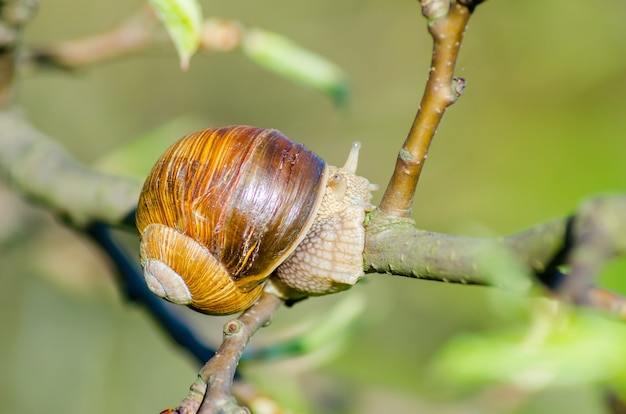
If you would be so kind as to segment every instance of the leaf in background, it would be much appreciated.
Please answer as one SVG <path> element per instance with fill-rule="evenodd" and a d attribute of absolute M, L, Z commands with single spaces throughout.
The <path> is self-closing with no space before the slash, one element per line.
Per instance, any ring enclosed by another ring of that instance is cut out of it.
<path fill-rule="evenodd" d="M 303 48 L 286 37 L 259 29 L 250 29 L 245 35 L 243 46 L 243 53 L 258 64 L 275 73 L 299 83 L 311 87 L 329 95 L 337 105 L 345 104 L 348 98 L 348 89 L 346 76 L 338 67 L 326 59 Z"/>
<path fill-rule="evenodd" d="M 509 249 L 497 244 L 495 244 L 481 250 L 478 256 L 479 268 L 491 285 L 496 286 L 503 290 L 523 296 L 527 295 L 531 291 L 533 278 L 530 275 L 526 265 L 521 262 Z"/>
<path fill-rule="evenodd" d="M 176 48 L 180 58 L 181 67 L 184 71 L 188 68 L 190 58 L 196 51 L 200 43 L 202 26 L 202 11 L 199 3 L 195 0 L 149 0 L 149 1 L 156 13 L 164 24 Z"/>
<path fill-rule="evenodd" d="M 533 326 L 527 331 L 516 330 L 461 336 L 449 343 L 436 357 L 434 368 L 439 377 L 448 382 L 455 383 L 461 386 L 509 383 L 530 391 L 549 386 L 566 386 L 584 384 L 610 384 L 620 390 L 626 390 L 626 359 L 623 351 L 626 347 L 626 327 L 623 323 L 610 320 L 606 317 L 575 309 L 572 314 L 566 316 L 562 325 L 552 325 L 550 330 L 538 341 Z"/>
<path fill-rule="evenodd" d="M 312 326 L 307 327 L 303 333 L 295 338 L 277 343 L 264 348 L 258 348 L 253 351 L 246 351 L 245 360 L 265 360 L 306 355 L 323 352 L 326 358 L 336 355 L 346 346 L 354 333 L 360 318 L 366 310 L 366 301 L 364 297 L 354 292 L 352 295 L 347 295 L 329 310 L 324 313 L 323 317 Z"/>
<path fill-rule="evenodd" d="M 156 128 L 134 140 L 125 143 L 105 154 L 94 162 L 94 167 L 103 172 L 119 175 L 133 177 L 143 180 L 152 168 L 156 160 L 173 142 L 186 134 L 207 126 L 207 122 L 190 116 L 181 116 L 160 125 Z"/>

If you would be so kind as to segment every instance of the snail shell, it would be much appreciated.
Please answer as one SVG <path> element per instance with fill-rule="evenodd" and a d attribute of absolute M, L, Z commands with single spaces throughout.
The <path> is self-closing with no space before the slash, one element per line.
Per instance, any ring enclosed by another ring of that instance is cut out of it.
<path fill-rule="evenodd" d="M 208 314 L 230 314 L 245 310 L 256 301 L 264 288 L 286 299 L 329 293 L 349 287 L 362 276 L 363 222 L 365 211 L 370 208 L 370 184 L 363 178 L 338 168 L 329 166 L 317 155 L 275 130 L 241 126 L 200 130 L 184 137 L 172 145 L 159 159 L 145 182 L 139 201 L 136 220 L 141 239 L 140 256 L 146 282 L 152 292 L 166 299 Z M 349 247 L 338 248 L 330 245 L 331 240 L 348 242 Z M 356 170 L 356 146 L 352 156 L 349 168 Z M 354 228 L 360 229 L 360 236 L 353 237 Z M 273 283 L 265 283 L 274 272 Z M 354 180 L 360 189 L 354 192 Z M 352 224 L 346 226 L 343 222 L 348 219 Z"/>

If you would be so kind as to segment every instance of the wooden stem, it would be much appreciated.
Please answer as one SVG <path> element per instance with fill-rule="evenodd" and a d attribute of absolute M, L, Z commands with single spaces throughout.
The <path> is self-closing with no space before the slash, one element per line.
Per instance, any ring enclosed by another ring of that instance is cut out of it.
<path fill-rule="evenodd" d="M 145 6 L 137 13 L 111 29 L 82 38 L 70 40 L 46 47 L 27 50 L 21 59 L 31 67 L 40 66 L 68 70 L 74 70 L 95 64 L 102 61 L 138 52 L 144 49 L 154 41 L 153 31 L 156 26 L 157 20 L 150 6 Z"/>
<path fill-rule="evenodd" d="M 570 269 L 568 276 L 557 288 L 557 292 L 564 298 L 576 304 L 597 307 L 608 302 L 615 312 L 624 315 L 624 302 L 616 301 L 615 296 L 605 292 L 590 292 L 589 287 L 607 262 L 615 257 L 626 254 L 626 197 L 622 196 L 606 196 L 601 198 L 590 200 L 583 204 L 577 214 L 573 225 L 572 246 L 565 260 Z"/>
<path fill-rule="evenodd" d="M 136 13 L 115 26 L 105 31 L 87 36 L 37 48 L 28 49 L 21 55 L 21 62 L 31 69 L 37 69 L 41 68 L 67 70 L 79 70 L 109 60 L 140 53 L 156 44 L 169 43 L 169 39 L 158 24 L 158 20 L 151 7 L 145 6 Z M 239 22 L 216 19 L 208 19 L 204 22 L 201 39 L 200 50 L 205 52 L 218 51 L 229 52 L 238 48 L 242 44 L 245 29 Z"/>
<path fill-rule="evenodd" d="M 378 209 L 382 215 L 397 217 L 409 217 L 416 187 L 431 143 L 446 108 L 456 101 L 463 91 L 464 81 L 453 77 L 456 62 L 467 23 L 471 14 L 469 8 L 456 2 L 421 0 L 422 10 L 428 21 L 428 29 L 434 40 L 431 68 L 421 103 L 407 138 L 399 152 L 394 172 L 384 194 Z"/>
<path fill-rule="evenodd" d="M 263 294 L 259 301 L 237 318 L 232 320 L 225 324 L 223 342 L 215 356 L 208 361 L 201 370 L 196 381 L 190 388 L 190 392 L 175 412 L 182 414 L 190 414 L 194 413 L 207 414 L 215 413 L 234 414 L 245 413 L 247 409 L 238 406 L 231 394 L 231 390 L 236 369 L 243 352 L 249 340 L 258 329 L 269 324 L 277 308 L 284 302 L 272 294 Z"/>

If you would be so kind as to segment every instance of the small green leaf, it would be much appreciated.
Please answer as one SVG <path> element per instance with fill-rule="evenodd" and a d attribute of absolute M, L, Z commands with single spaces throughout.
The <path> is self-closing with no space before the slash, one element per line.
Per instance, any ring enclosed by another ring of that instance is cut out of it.
<path fill-rule="evenodd" d="M 305 49 L 284 36 L 259 29 L 251 29 L 246 33 L 243 48 L 243 53 L 256 63 L 277 74 L 299 83 L 311 87 L 329 95 L 336 104 L 344 104 L 348 97 L 348 90 L 346 76 L 338 67 L 324 58 Z"/>
<path fill-rule="evenodd" d="M 93 163 L 94 167 L 100 171 L 112 174 L 133 177 L 143 180 L 149 173 L 158 157 L 176 140 L 188 133 L 208 125 L 206 121 L 189 116 L 181 116 L 160 125 L 153 130 L 129 142 L 125 142 L 102 156 Z"/>
<path fill-rule="evenodd" d="M 322 318 L 309 327 L 300 336 L 263 348 L 259 348 L 253 351 L 248 351 L 244 356 L 244 360 L 268 360 L 280 358 L 308 355 L 315 353 L 325 353 L 327 357 L 337 354 L 346 346 L 358 325 L 359 319 L 366 309 L 366 302 L 364 297 L 353 291 L 351 295 L 347 295 L 329 310 L 325 311 Z"/>
<path fill-rule="evenodd" d="M 626 388 L 626 361 L 623 357 L 623 350 L 626 346 L 626 326 L 603 316 L 577 310 L 567 316 L 563 323 L 555 325 L 537 340 L 535 333 L 536 329 L 531 325 L 530 330 L 511 330 L 458 337 L 446 346 L 436 358 L 435 369 L 441 379 L 464 386 L 500 383 L 511 383 L 529 390 L 534 390 L 549 386 L 560 385 L 565 386 L 583 384 L 611 384 L 621 390 Z"/>
<path fill-rule="evenodd" d="M 156 13 L 164 24 L 176 48 L 179 55 L 182 69 L 185 70 L 189 67 L 189 61 L 191 57 L 196 51 L 200 43 L 202 26 L 202 11 L 199 3 L 195 0 L 149 0 Z"/>
<path fill-rule="evenodd" d="M 366 301 L 364 297 L 353 292 L 353 295 L 347 295 L 332 308 L 326 314 L 323 322 L 317 324 L 317 326 L 311 329 L 300 338 L 301 348 L 306 353 L 316 349 L 331 341 L 331 340 L 349 336 L 353 331 L 355 325 L 359 317 L 366 311 Z"/>
<path fill-rule="evenodd" d="M 532 277 L 530 276 L 526 265 L 520 262 L 519 258 L 514 255 L 509 249 L 499 245 L 494 244 L 481 250 L 478 256 L 478 263 L 480 268 L 491 285 L 496 286 L 506 291 L 518 294 L 521 296 L 528 294 L 532 286 Z"/>

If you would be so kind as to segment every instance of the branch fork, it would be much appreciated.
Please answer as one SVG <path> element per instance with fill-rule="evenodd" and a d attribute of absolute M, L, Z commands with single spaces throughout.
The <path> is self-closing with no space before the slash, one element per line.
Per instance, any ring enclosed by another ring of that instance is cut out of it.
<path fill-rule="evenodd" d="M 456 2 L 437 0 L 421 0 L 422 12 L 428 20 L 428 29 L 433 39 L 433 51 L 430 71 L 422 99 L 407 138 L 400 150 L 396 163 L 395 169 L 378 208 L 379 214 L 383 216 L 410 217 L 415 190 L 433 138 L 446 109 L 461 96 L 465 88 L 465 79 L 454 77 L 454 72 L 464 33 L 471 14 L 470 9 Z"/>
<path fill-rule="evenodd" d="M 284 302 L 272 294 L 264 294 L 256 303 L 237 318 L 227 322 L 224 326 L 224 334 L 222 344 L 214 357 L 209 360 L 199 372 L 197 380 L 192 384 L 188 395 L 174 412 L 178 414 L 191 414 L 195 413 L 204 414 L 212 413 L 235 414 L 249 413 L 248 409 L 239 406 L 231 394 L 231 390 L 237 366 L 247 344 L 256 331 L 262 327 L 269 325 L 277 308 Z"/>

